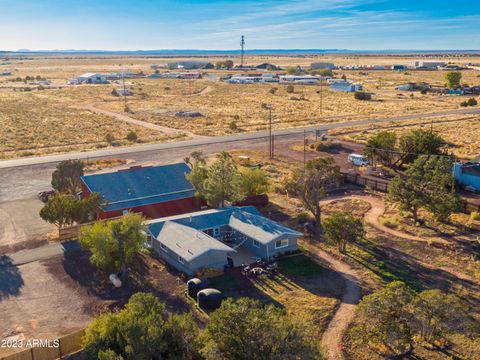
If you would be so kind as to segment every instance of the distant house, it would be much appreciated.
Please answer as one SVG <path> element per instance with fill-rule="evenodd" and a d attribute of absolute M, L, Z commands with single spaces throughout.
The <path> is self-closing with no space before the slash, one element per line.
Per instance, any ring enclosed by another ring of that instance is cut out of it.
<path fill-rule="evenodd" d="M 318 62 L 314 63 L 311 63 L 310 68 L 313 70 L 322 69 L 326 69 L 333 70 L 335 67 L 334 63 L 322 62 Z"/>
<path fill-rule="evenodd" d="M 280 70 L 280 67 L 276 66 L 276 65 L 269 63 L 263 63 L 258 65 L 254 68 L 259 69 L 263 69 L 271 71 Z"/>
<path fill-rule="evenodd" d="M 213 64 L 207 61 L 182 61 L 180 62 L 168 63 L 166 67 L 170 69 L 210 69 L 214 68 Z"/>
<path fill-rule="evenodd" d="M 395 88 L 396 90 L 407 91 L 421 91 L 431 89 L 431 85 L 427 83 L 423 82 L 420 83 L 410 82 L 405 84 L 400 85 Z"/>
<path fill-rule="evenodd" d="M 354 92 L 363 90 L 363 86 L 358 84 L 351 83 L 347 81 L 339 81 L 337 82 L 333 82 L 330 86 L 330 90 L 337 92 Z"/>
<path fill-rule="evenodd" d="M 476 191 L 480 191 L 480 156 L 477 157 L 463 164 L 459 162 L 455 164 L 457 165 L 452 167 L 453 174 L 456 181 L 461 185 L 465 187 Z"/>
<path fill-rule="evenodd" d="M 1 73 L 0 72 L 0 76 L 10 76 L 13 74 L 9 71 L 5 71 Z"/>
<path fill-rule="evenodd" d="M 78 83 L 97 84 L 104 84 L 108 83 L 107 80 L 107 76 L 103 74 L 91 73 L 85 73 L 76 78 Z"/>
<path fill-rule="evenodd" d="M 99 219 L 105 219 L 117 217 L 129 212 L 140 213 L 148 218 L 156 218 L 186 213 L 198 210 L 202 204 L 195 198 L 195 191 L 191 183 L 185 178 L 185 174 L 192 170 L 184 163 L 179 163 L 162 166 L 134 167 L 116 172 L 88 175 L 81 177 L 82 198 L 86 198 L 92 193 L 99 193 L 102 197 L 106 204 L 100 210 L 97 215 Z"/>
<path fill-rule="evenodd" d="M 272 259 L 286 252 L 296 251 L 298 249 L 297 240 L 302 234 L 262 216 L 257 209 L 251 206 L 245 207 L 228 207 L 220 209 L 213 209 L 148 221 L 147 232 L 150 244 L 160 257 L 177 269 L 191 276 L 204 268 L 215 269 L 222 269 L 228 262 L 227 258 L 231 258 L 234 266 L 251 263 L 257 258 Z"/>
<path fill-rule="evenodd" d="M 416 68 L 433 69 L 437 69 L 437 68 L 445 66 L 446 63 L 441 61 L 437 61 L 424 60 L 420 61 L 415 61 L 413 62 L 413 66 Z"/>
<path fill-rule="evenodd" d="M 298 84 L 311 85 L 320 83 L 321 76 L 304 75 L 284 75 L 279 77 L 280 83 L 291 83 Z"/>

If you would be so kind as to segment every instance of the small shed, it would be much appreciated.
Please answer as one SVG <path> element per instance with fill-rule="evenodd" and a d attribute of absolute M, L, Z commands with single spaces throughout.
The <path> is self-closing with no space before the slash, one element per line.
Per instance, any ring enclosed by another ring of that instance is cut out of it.
<path fill-rule="evenodd" d="M 200 308 L 204 310 L 214 310 L 219 308 L 223 299 L 223 295 L 219 290 L 211 288 L 207 288 L 202 290 L 198 292 L 197 297 L 197 303 Z"/>

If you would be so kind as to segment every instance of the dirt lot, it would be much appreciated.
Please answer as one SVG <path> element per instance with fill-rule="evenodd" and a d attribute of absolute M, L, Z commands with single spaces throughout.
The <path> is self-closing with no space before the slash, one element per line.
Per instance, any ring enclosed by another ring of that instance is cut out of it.
<path fill-rule="evenodd" d="M 75 252 L 65 257 L 59 256 L 45 261 L 29 263 L 18 267 L 8 266 L 9 259 L 4 257 L 0 266 L 0 339 L 16 335 L 23 335 L 26 339 L 41 338 L 52 339 L 85 327 L 91 321 L 92 316 L 106 308 L 113 308 L 125 304 L 132 293 L 139 291 L 151 291 L 165 303 L 170 311 L 177 312 L 190 311 L 190 305 L 182 294 L 186 287 L 175 272 L 170 272 L 159 262 L 145 255 L 139 255 L 131 272 L 131 282 L 125 287 L 116 290 L 108 283 L 104 274 L 99 274 L 94 266 L 88 261 L 88 254 Z M 0 348 L 0 355 L 6 355 L 6 351 Z"/>
<path fill-rule="evenodd" d="M 27 199 L 0 203 L 0 255 L 4 253 L 16 251 L 22 248 L 30 248 L 36 246 L 41 242 L 45 242 L 47 234 L 55 229 L 54 226 L 42 220 L 39 216 L 39 212 L 43 204 L 39 199 Z"/>

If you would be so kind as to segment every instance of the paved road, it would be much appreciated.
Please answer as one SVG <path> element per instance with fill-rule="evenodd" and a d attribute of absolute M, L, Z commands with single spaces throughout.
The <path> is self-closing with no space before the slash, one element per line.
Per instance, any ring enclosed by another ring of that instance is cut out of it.
<path fill-rule="evenodd" d="M 218 145 L 237 142 L 238 143 L 246 141 L 260 141 L 268 137 L 268 130 L 255 132 L 241 133 L 232 135 L 202 138 L 170 143 L 150 144 L 124 148 L 118 148 L 98 150 L 86 152 L 79 152 L 66 154 L 8 160 L 0 161 L 0 169 L 5 169 L 14 167 L 53 163 L 57 163 L 64 160 L 71 159 L 87 159 L 125 155 L 132 156 L 130 155 L 146 152 L 154 152 L 164 150 L 176 151 L 178 149 L 193 148 L 191 147 Z M 343 127 L 371 124 L 381 122 L 401 121 L 405 120 L 444 116 L 455 114 L 480 114 L 480 108 L 472 108 L 419 114 L 413 114 L 386 118 L 368 119 L 357 121 L 340 122 L 325 124 L 319 118 L 319 124 L 303 127 L 278 130 L 274 131 L 274 135 L 281 137 L 292 136 L 299 136 L 305 131 L 314 131 L 315 129 L 326 130 Z"/>

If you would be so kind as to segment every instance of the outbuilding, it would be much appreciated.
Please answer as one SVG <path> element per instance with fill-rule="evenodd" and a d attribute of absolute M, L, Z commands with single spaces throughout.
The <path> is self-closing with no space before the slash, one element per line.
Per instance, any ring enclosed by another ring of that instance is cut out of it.
<path fill-rule="evenodd" d="M 105 203 L 97 214 L 98 218 L 103 219 L 118 217 L 130 212 L 140 213 L 147 218 L 156 218 L 192 212 L 199 209 L 202 204 L 195 196 L 195 191 L 191 183 L 184 176 L 192 170 L 184 163 L 177 163 L 168 165 L 143 167 L 139 166 L 115 172 L 90 175 L 81 177 L 82 198 L 86 198 L 92 193 L 99 193 Z"/>

